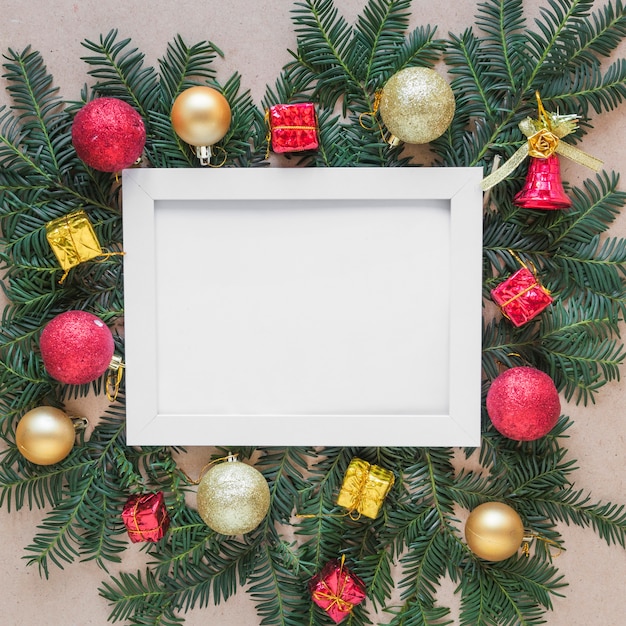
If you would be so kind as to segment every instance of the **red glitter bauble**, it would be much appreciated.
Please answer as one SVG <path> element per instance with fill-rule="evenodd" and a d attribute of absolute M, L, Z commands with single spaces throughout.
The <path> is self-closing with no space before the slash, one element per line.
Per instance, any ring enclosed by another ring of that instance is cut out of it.
<path fill-rule="evenodd" d="M 487 412 L 495 428 L 505 437 L 519 441 L 531 441 L 545 436 L 555 425 L 559 417 L 561 408 L 557 390 L 551 378 L 542 371 L 529 367 L 514 367 L 500 374 L 492 383 L 488 391 L 486 400 Z"/>
<path fill-rule="evenodd" d="M 88 312 L 77 310 L 72 310 L 56 316 L 45 327 L 41 335 L 40 342 L 41 355 L 47 372 L 55 379 L 66 384 L 84 384 L 98 379 L 109 367 L 114 351 L 114 341 L 111 331 L 100 318 Z"/>
<path fill-rule="evenodd" d="M 141 155 L 146 142 L 146 130 L 142 119 L 135 109 L 125 102 L 116 98 L 102 97 L 87 103 L 75 116 L 72 127 L 72 142 L 80 159 L 94 169 L 106 172 L 118 172 L 134 164 Z"/>

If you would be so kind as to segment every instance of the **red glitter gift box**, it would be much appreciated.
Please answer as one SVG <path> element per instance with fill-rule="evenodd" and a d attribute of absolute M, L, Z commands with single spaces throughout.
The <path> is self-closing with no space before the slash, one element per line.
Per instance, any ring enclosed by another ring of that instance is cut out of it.
<path fill-rule="evenodd" d="M 169 526 L 169 519 L 162 492 L 158 492 L 131 496 L 125 504 L 122 513 L 122 519 L 127 529 L 129 537 L 133 543 L 142 542 L 157 542 L 162 539 Z"/>
<path fill-rule="evenodd" d="M 270 107 L 267 115 L 269 127 L 269 139 L 273 152 L 280 153 L 313 150 L 319 147 L 317 121 L 314 105 L 310 103 L 297 103 L 295 104 L 278 104 Z"/>
<path fill-rule="evenodd" d="M 528 268 L 523 267 L 491 291 L 492 298 L 499 306 L 504 314 L 517 327 L 521 326 L 536 316 L 550 305 L 554 301 L 548 290 L 541 285 L 534 274 Z"/>
<path fill-rule="evenodd" d="M 339 623 L 349 616 L 353 608 L 364 600 L 366 595 L 364 582 L 351 572 L 344 564 L 344 556 L 342 559 L 331 561 L 310 581 L 309 586 L 313 601 L 326 612 L 335 623 Z"/>

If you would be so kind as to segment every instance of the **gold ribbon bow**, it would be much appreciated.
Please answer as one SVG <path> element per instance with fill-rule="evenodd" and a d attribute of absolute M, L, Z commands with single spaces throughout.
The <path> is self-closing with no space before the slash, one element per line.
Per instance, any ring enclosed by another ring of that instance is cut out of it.
<path fill-rule="evenodd" d="M 371 465 L 362 459 L 354 458 L 349 464 L 337 501 L 337 505 L 347 508 L 351 518 L 356 520 L 362 515 L 373 519 L 377 517 L 384 499 L 394 484 L 394 476 L 392 472 L 376 465 Z"/>
<path fill-rule="evenodd" d="M 333 591 L 327 584 L 325 580 L 320 579 L 319 583 L 325 588 L 321 590 L 314 590 L 313 597 L 318 600 L 330 600 L 330 604 L 324 607 L 325 612 L 335 607 L 342 612 L 348 613 L 354 608 L 354 604 L 342 598 L 348 577 L 343 575 L 343 569 L 345 561 L 345 555 L 342 555 L 339 567 L 339 571 L 337 575 L 338 585 L 337 591 Z"/>
<path fill-rule="evenodd" d="M 555 153 L 559 154 L 573 161 L 596 171 L 601 169 L 603 162 L 571 145 L 560 140 L 577 129 L 577 115 L 560 115 L 547 112 L 543 106 L 538 91 L 536 95 L 538 106 L 538 119 L 525 118 L 519 125 L 520 130 L 527 138 L 527 142 L 516 151 L 510 159 L 484 179 L 481 183 L 481 188 L 485 191 L 496 185 L 510 175 L 528 156 L 545 159 Z"/>
<path fill-rule="evenodd" d="M 124 252 L 103 252 L 92 225 L 85 211 L 81 209 L 46 223 L 46 236 L 49 244 L 64 272 L 58 284 L 63 284 L 71 269 L 83 262 L 95 259 L 100 261 L 113 256 L 124 255 Z"/>

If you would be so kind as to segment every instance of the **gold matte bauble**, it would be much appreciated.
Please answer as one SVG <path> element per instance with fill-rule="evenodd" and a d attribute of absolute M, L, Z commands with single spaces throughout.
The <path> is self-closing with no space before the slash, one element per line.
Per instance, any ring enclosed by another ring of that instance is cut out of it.
<path fill-rule="evenodd" d="M 204 475 L 199 484 L 197 495 L 198 512 L 204 521 L 212 530 L 225 535 L 236 535 L 248 533 L 258 526 L 267 514 L 270 502 L 270 495 L 268 483 L 261 473 L 253 467 L 241 462 L 229 460 L 214 466 Z"/>
<path fill-rule="evenodd" d="M 20 452 L 27 460 L 40 465 L 50 465 L 62 461 L 72 450 L 75 440 L 75 427 L 69 416 L 60 409 L 48 406 L 41 406 L 28 412 L 20 419 L 16 431 L 16 443 Z"/>
<path fill-rule="evenodd" d="M 392 143 L 395 139 L 412 144 L 422 144 L 430 142 L 443 134 L 449 126 L 453 118 L 455 110 L 455 100 L 452 90 L 446 81 L 434 70 L 421 67 L 410 67 L 402 70 L 393 75 L 385 85 L 382 91 L 379 110 L 384 124 L 393 136 Z"/>
<path fill-rule="evenodd" d="M 465 537 L 468 545 L 472 552 L 479 557 L 489 561 L 501 561 L 515 554 L 521 545 L 525 534 L 522 520 L 516 511 L 506 504 L 497 502 L 487 502 L 473 509 L 468 518 L 465 527 Z"/>
<path fill-rule="evenodd" d="M 231 121 L 231 108 L 225 97 L 218 90 L 204 86 L 195 86 L 185 90 L 175 99 L 171 112 L 171 119 L 174 130 L 181 139 L 192 146 L 210 146 L 221 140 L 228 131 Z"/>

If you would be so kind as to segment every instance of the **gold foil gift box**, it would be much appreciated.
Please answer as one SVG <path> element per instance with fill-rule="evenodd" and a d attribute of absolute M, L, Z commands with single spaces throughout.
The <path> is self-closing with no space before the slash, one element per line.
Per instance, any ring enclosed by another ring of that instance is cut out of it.
<path fill-rule="evenodd" d="M 377 465 L 373 465 L 359 458 L 353 458 L 348 467 L 337 500 L 337 505 L 347 508 L 353 517 L 365 516 L 374 519 L 378 516 L 384 500 L 394 484 L 394 474 L 390 471 Z"/>
<path fill-rule="evenodd" d="M 84 210 L 78 210 L 46 223 L 46 237 L 64 273 L 60 281 L 62 283 L 65 279 L 70 269 L 84 262 L 100 256 L 109 256 L 103 252 L 92 225 Z"/>

